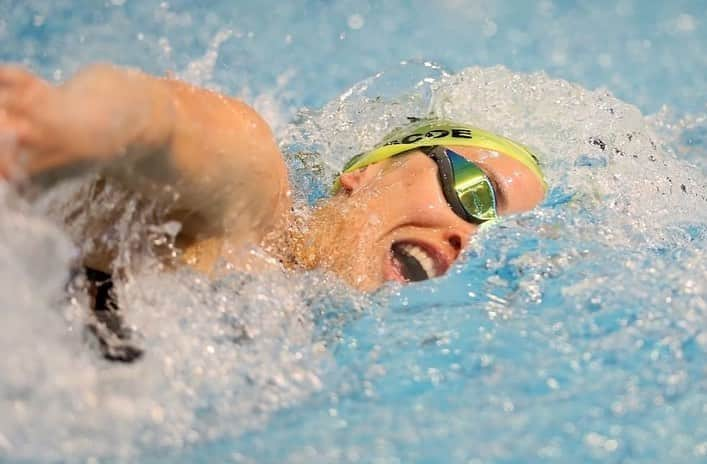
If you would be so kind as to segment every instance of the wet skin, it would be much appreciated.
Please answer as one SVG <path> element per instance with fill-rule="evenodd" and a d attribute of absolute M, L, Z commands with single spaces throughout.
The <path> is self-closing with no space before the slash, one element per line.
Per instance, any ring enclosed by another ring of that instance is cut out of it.
<path fill-rule="evenodd" d="M 181 82 L 105 65 L 90 66 L 62 85 L 54 86 L 23 69 L 0 65 L 0 179 L 14 180 L 18 173 L 33 177 L 51 170 L 69 168 L 65 175 L 75 175 L 74 166 L 94 166 L 136 192 L 171 203 L 170 217 L 182 225 L 177 241 L 183 250 L 183 263 L 209 274 L 225 251 L 259 245 L 289 268 L 327 268 L 360 290 L 373 290 L 387 282 L 411 280 L 399 249 L 417 255 L 428 278 L 444 274 L 479 228 L 457 217 L 446 202 L 439 183 L 436 164 L 420 151 L 412 151 L 341 176 L 342 190 L 300 219 L 293 214 L 286 165 L 266 122 L 243 102 Z M 477 164 L 497 186 L 499 214 L 505 215 L 530 210 L 544 198 L 543 184 L 525 165 L 505 155 L 469 147 L 451 146 L 453 150 Z M 113 271 L 110 253 L 84 257 L 84 265 L 108 272 Z M 259 267 L 236 256 L 235 266 L 249 271 Z"/>
<path fill-rule="evenodd" d="M 400 262 L 393 250 L 394 245 L 416 245 L 418 257 L 422 251 L 426 258 L 429 278 L 444 274 L 458 257 L 478 229 L 478 225 L 468 223 L 457 216 L 446 202 L 439 183 L 436 164 L 418 149 L 341 176 L 342 191 L 324 203 L 314 212 L 310 230 L 316 239 L 317 246 L 310 252 L 318 254 L 319 265 L 329 268 L 353 285 L 364 290 L 373 290 L 387 281 L 407 281 Z M 497 191 L 498 211 L 501 216 L 527 211 L 538 205 L 544 197 L 544 185 L 531 170 L 518 161 L 506 155 L 472 147 L 450 146 L 453 150 L 476 164 L 489 176 Z"/>

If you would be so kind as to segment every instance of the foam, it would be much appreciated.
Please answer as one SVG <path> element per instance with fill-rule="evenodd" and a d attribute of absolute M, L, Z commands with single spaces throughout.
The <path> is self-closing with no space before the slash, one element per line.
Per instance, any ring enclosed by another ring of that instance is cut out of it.
<path fill-rule="evenodd" d="M 421 60 L 387 68 L 316 110 L 303 110 L 290 126 L 284 125 L 297 103 L 323 101 L 342 85 L 406 52 L 394 47 L 384 51 L 370 28 L 398 31 L 420 56 L 428 46 L 453 64 L 498 61 L 504 49 L 522 56 L 533 34 L 506 27 L 501 6 L 471 9 L 482 32 L 500 41 L 476 42 L 469 54 L 443 48 L 454 37 L 411 28 L 397 6 L 376 16 L 360 10 L 369 42 L 357 48 L 354 29 L 341 42 L 334 20 L 320 26 L 309 43 L 302 29 L 284 30 L 279 20 L 251 28 L 260 16 L 247 10 L 231 25 L 231 3 L 216 4 L 199 23 L 177 6 L 117 1 L 94 22 L 95 11 L 77 11 L 73 2 L 30 1 L 18 6 L 0 24 L 0 35 L 14 39 L 12 56 L 59 80 L 87 62 L 108 58 L 160 73 L 170 68 L 195 83 L 238 92 L 274 121 L 304 199 L 322 197 L 330 180 L 347 158 L 371 146 L 408 116 L 433 114 L 466 120 L 527 143 L 542 154 L 552 190 L 544 205 L 534 212 L 512 218 L 483 233 L 448 277 L 399 290 L 389 304 L 353 294 L 327 274 L 268 274 L 257 277 L 233 274 L 212 283 L 193 273 L 157 274 L 152 252 L 157 241 L 169 244 L 175 230 L 153 205 L 112 188 L 91 197 L 91 179 L 56 187 L 30 206 L 3 189 L 0 204 L 0 293 L 5 316 L 0 367 L 0 457 L 16 460 L 113 459 L 131 461 L 150 455 L 179 461 L 190 449 L 227 439 L 226 451 L 198 455 L 253 462 L 336 462 L 366 459 L 385 461 L 491 461 L 533 458 L 573 461 L 620 459 L 677 461 L 705 456 L 702 382 L 705 335 L 704 115 L 660 114 L 650 119 L 604 90 L 591 90 L 542 74 L 515 73 L 505 68 L 470 68 L 453 75 L 446 67 Z M 133 268 L 116 290 L 147 357 L 135 366 L 104 363 L 82 336 L 88 301 L 79 293 L 65 290 L 78 257 L 104 244 L 117 247 L 120 264 Z M 589 73 L 582 61 L 567 58 L 585 46 L 584 39 L 568 40 L 574 24 L 552 17 L 522 26 L 546 28 L 553 21 L 547 51 L 556 72 L 613 84 L 625 93 L 635 79 L 617 74 L 622 54 L 592 49 L 602 71 Z M 659 61 L 658 44 L 633 38 L 625 44 L 636 64 Z M 118 221 L 93 234 L 88 225 L 114 206 L 123 209 Z M 353 65 L 341 51 L 376 51 L 377 55 Z M 645 97 L 651 81 L 639 80 L 635 100 L 653 105 L 658 97 Z M 300 51 L 315 43 L 326 63 L 306 61 Z M 700 40 L 683 17 L 677 16 L 690 44 Z M 65 229 L 56 225 L 76 209 L 83 210 Z M 631 13 L 631 2 L 620 2 L 621 20 Z M 543 2 L 543 19 L 561 6 Z M 36 21 L 38 34 L 25 34 L 19 29 Z M 70 26 L 50 29 L 70 12 Z M 329 12 L 353 13 L 339 2 Z M 652 65 L 641 77 L 663 72 Z M 283 5 L 277 11 L 291 13 L 300 8 Z M 444 2 L 455 12 L 460 2 Z"/>
<path fill-rule="evenodd" d="M 93 175 L 74 182 L 59 185 L 28 205 L 2 186 L 2 289 L 5 313 L 0 389 L 5 415 L 0 423 L 0 455 L 13 458 L 49 460 L 113 456 L 128 460 L 147 450 L 163 449 L 169 454 L 199 442 L 236 435 L 262 426 L 272 413 L 297 403 L 322 388 L 321 371 L 331 361 L 323 344 L 327 338 L 325 324 L 315 330 L 313 319 L 333 308 L 356 308 L 352 294 L 330 276 L 314 273 L 291 275 L 278 270 L 255 277 L 231 272 L 221 279 L 212 281 L 191 271 L 164 272 L 156 260 L 155 249 L 171 242 L 175 227 L 160 221 L 160 210 L 110 184 L 97 190 Z M 135 344 L 145 350 L 144 359 L 132 365 L 110 364 L 100 358 L 95 342 L 84 329 L 89 306 L 80 276 L 71 278 L 80 256 L 98 247 L 114 246 L 123 277 L 115 281 L 116 293 Z M 111 210 L 118 218 L 107 224 L 101 219 Z M 68 226 L 63 232 L 54 222 L 69 217 Z"/>
<path fill-rule="evenodd" d="M 404 123 L 410 108 L 476 124 L 524 142 L 539 153 L 552 189 L 542 206 L 531 212 L 503 219 L 499 224 L 483 229 L 446 278 L 401 288 L 388 306 L 371 309 L 369 315 L 347 327 L 336 358 L 348 361 L 337 370 L 342 383 L 331 382 L 329 410 L 297 410 L 302 418 L 296 432 L 273 422 L 266 435 L 287 444 L 276 450 L 261 449 L 244 455 L 256 461 L 282 458 L 292 462 L 351 460 L 411 461 L 492 462 L 503 460 L 574 461 L 632 460 L 636 462 L 702 459 L 706 449 L 700 439 L 705 430 L 699 418 L 706 400 L 701 388 L 706 335 L 703 329 L 707 315 L 705 241 L 707 237 L 704 172 L 699 168 L 703 122 L 700 115 L 677 121 L 664 114 L 645 119 L 638 110 L 601 89 L 593 91 L 540 73 L 527 75 L 498 67 L 467 69 L 457 74 L 432 77 L 423 104 L 417 94 L 381 95 L 367 92 L 388 76 L 383 72 L 316 112 L 307 112 L 292 130 L 298 151 L 309 137 L 313 147 L 322 150 L 321 169 L 332 176 L 350 156 L 369 148 L 396 125 Z M 247 447 L 251 442 L 243 439 L 234 443 Z M 424 445 L 434 436 L 434 448 Z"/>
<path fill-rule="evenodd" d="M 319 112 L 303 113 L 304 120 L 290 136 L 298 145 L 309 139 L 309 147 L 322 153 L 332 177 L 350 157 L 371 147 L 390 131 L 406 122 L 406 116 L 434 116 L 470 123 L 520 141 L 538 152 L 550 185 L 557 185 L 555 194 L 572 196 L 572 208 L 592 210 L 605 226 L 612 229 L 610 240 L 614 243 L 638 245 L 643 234 L 647 240 L 641 245 L 653 246 L 670 235 L 671 230 L 681 223 L 703 222 L 707 213 L 703 205 L 707 197 L 701 173 L 686 160 L 677 158 L 671 146 L 664 142 L 636 107 L 620 101 L 604 90 L 589 91 L 577 85 L 538 73 L 527 75 L 514 73 L 502 67 L 466 69 L 452 76 L 435 66 L 404 63 L 396 70 L 379 74 L 353 87 Z M 402 73 L 418 82 L 410 86 L 414 91 L 393 97 L 378 89 L 395 82 L 397 73 Z M 614 233 L 623 226 L 628 226 L 633 232 Z"/>

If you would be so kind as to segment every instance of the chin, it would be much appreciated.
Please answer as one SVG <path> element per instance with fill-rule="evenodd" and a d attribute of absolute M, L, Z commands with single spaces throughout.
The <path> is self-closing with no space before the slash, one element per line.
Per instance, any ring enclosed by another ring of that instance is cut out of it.
<path fill-rule="evenodd" d="M 371 215 L 342 204 L 331 201 L 322 205 L 315 211 L 315 215 L 310 224 L 310 242 L 315 244 L 312 255 L 317 257 L 313 261 L 314 267 L 320 267 L 336 274 L 351 287 L 368 292 L 376 290 L 386 282 L 384 271 L 387 248 L 383 251 L 379 243 L 381 224 L 370 224 Z"/>
<path fill-rule="evenodd" d="M 369 260 L 363 261 L 354 259 L 355 257 L 342 257 L 333 265 L 330 269 L 349 285 L 358 290 L 366 292 L 371 292 L 376 290 L 382 286 L 386 281 L 383 275 L 382 266 L 377 266 Z"/>

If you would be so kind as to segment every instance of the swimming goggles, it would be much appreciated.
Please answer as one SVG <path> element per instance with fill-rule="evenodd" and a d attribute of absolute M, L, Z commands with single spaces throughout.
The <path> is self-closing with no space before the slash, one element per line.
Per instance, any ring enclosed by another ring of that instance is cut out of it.
<path fill-rule="evenodd" d="M 473 224 L 479 224 L 498 218 L 496 196 L 493 185 L 487 175 L 476 165 L 452 150 L 442 146 L 434 146 L 432 147 L 421 147 L 420 150 L 433 160 L 437 164 L 439 178 L 444 196 L 454 213 L 464 220 Z"/>
<path fill-rule="evenodd" d="M 342 172 L 350 172 L 415 149 L 420 149 L 435 161 L 438 167 L 440 182 L 446 199 L 456 214 L 465 220 L 476 224 L 492 220 L 498 216 L 496 205 L 496 193 L 490 180 L 478 166 L 447 147 L 452 146 L 465 146 L 498 152 L 517 160 L 535 174 L 547 190 L 547 185 L 535 155 L 525 146 L 504 137 L 476 127 L 447 120 L 437 119 L 420 119 L 398 129 L 389 134 L 371 150 L 355 156 L 346 163 Z M 340 177 L 334 181 L 332 193 L 336 193 L 341 187 Z"/>
<path fill-rule="evenodd" d="M 516 160 L 521 163 L 536 175 L 546 190 L 547 185 L 536 157 L 528 148 L 507 138 L 476 127 L 447 120 L 437 119 L 419 119 L 390 133 L 378 144 L 368 151 L 355 156 L 344 166 L 343 172 L 350 172 L 414 149 L 420 149 L 424 147 L 445 146 L 466 146 L 500 153 Z M 336 193 L 342 186 L 338 177 L 333 186 L 332 193 Z"/>

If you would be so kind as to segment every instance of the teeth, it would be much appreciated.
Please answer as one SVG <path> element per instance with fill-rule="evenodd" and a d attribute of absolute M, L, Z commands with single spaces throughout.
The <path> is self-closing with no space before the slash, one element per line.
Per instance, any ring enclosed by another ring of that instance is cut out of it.
<path fill-rule="evenodd" d="M 411 256 L 415 258 L 420 264 L 430 278 L 438 276 L 434 260 L 424 249 L 416 245 L 412 244 L 403 244 L 400 248 L 406 253 Z"/>

